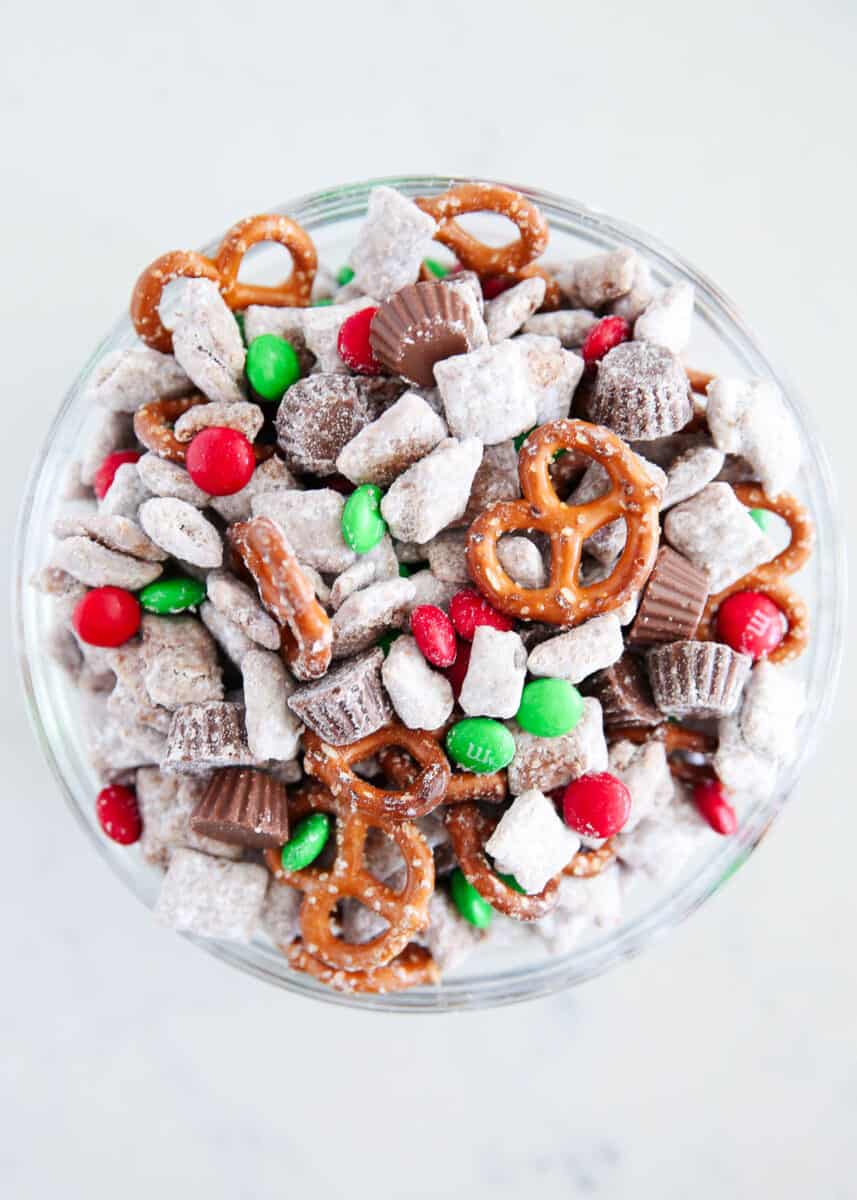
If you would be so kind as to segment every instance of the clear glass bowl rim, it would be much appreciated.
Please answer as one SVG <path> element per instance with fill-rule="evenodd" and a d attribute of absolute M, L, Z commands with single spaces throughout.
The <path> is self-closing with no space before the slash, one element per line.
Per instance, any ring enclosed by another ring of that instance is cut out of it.
<path fill-rule="evenodd" d="M 351 995 L 335 992 L 310 977 L 290 971 L 284 959 L 249 945 L 209 941 L 184 934 L 185 938 L 229 964 L 294 993 L 353 1008 L 402 1012 L 440 1012 L 496 1006 L 542 996 L 583 982 L 632 957 L 691 914 L 748 858 L 792 793 L 801 772 L 814 749 L 832 706 L 842 655 L 846 592 L 844 541 L 828 459 L 804 402 L 781 370 L 773 366 L 737 307 L 714 283 L 663 243 L 628 223 L 606 215 L 586 204 L 522 185 L 505 183 L 533 199 L 553 227 L 605 246 L 629 244 L 660 266 L 694 283 L 698 298 L 719 318 L 718 332 L 752 362 L 756 373 L 777 381 L 800 425 L 805 447 L 804 478 L 817 529 L 816 551 L 824 584 L 824 624 L 817 623 L 811 645 L 810 702 L 799 755 L 782 775 L 775 795 L 752 806 L 735 837 L 722 840 L 693 876 L 683 879 L 639 916 L 588 945 L 557 958 L 471 978 L 451 979 L 438 987 L 388 995 Z M 123 316 L 95 351 L 67 393 L 34 462 L 19 516 L 13 562 L 13 620 L 16 655 L 29 715 L 45 755 L 76 820 L 114 872 L 148 908 L 138 874 L 92 826 L 85 815 L 91 794 L 79 795 L 69 779 L 39 703 L 34 682 L 38 653 L 35 623 L 28 621 L 28 581 L 24 574 L 25 550 L 29 537 L 42 538 L 45 531 L 33 528 L 40 478 L 51 447 L 94 364 L 120 336 L 131 330 L 128 316 Z M 468 178 L 443 175 L 410 175 L 379 178 L 321 189 L 271 209 L 289 215 L 310 232 L 363 214 L 370 189 L 383 183 L 410 196 L 434 194 Z M 214 253 L 219 237 L 202 248 L 202 253 Z"/>

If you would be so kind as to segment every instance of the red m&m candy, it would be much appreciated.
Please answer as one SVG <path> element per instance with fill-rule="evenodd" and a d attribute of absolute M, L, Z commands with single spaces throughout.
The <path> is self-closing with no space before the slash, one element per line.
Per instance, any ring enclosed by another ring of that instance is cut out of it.
<path fill-rule="evenodd" d="M 457 700 L 469 667 L 472 647 L 469 642 L 458 640 L 457 645 L 457 651 L 454 663 L 445 670 L 445 674 L 452 687 L 454 696 Z"/>
<path fill-rule="evenodd" d="M 693 800 L 700 813 L 715 832 L 727 836 L 735 832 L 738 823 L 735 811 L 728 799 L 725 789 L 719 780 L 710 779 L 696 785 L 693 792 Z"/>
<path fill-rule="evenodd" d="M 491 300 L 508 290 L 515 284 L 516 280 L 508 276 L 496 275 L 485 277 L 481 282 L 483 296 L 485 300 Z"/>
<path fill-rule="evenodd" d="M 134 844 L 140 837 L 142 832 L 142 823 L 135 793 L 130 789 L 121 785 L 112 785 L 101 789 L 96 800 L 96 815 L 100 825 L 105 834 L 117 843 L 124 845 Z"/>
<path fill-rule="evenodd" d="M 472 641 L 476 628 L 481 625 L 488 625 L 500 631 L 511 631 L 514 627 L 514 622 L 498 611 L 474 589 L 463 589 L 454 595 L 450 602 L 449 611 L 452 622 L 458 634 L 467 641 Z"/>
<path fill-rule="evenodd" d="M 629 322 L 620 316 L 608 316 L 601 320 L 589 330 L 582 344 L 581 351 L 585 364 L 591 364 L 603 358 L 612 348 L 630 339 L 631 329 Z"/>
<path fill-rule="evenodd" d="M 457 651 L 457 640 L 453 625 L 449 617 L 437 605 L 418 605 L 412 612 L 410 621 L 412 634 L 425 659 L 434 666 L 443 668 L 451 666 L 455 662 Z"/>
<path fill-rule="evenodd" d="M 188 446 L 185 465 L 194 483 L 209 495 L 218 496 L 231 495 L 239 491 L 250 481 L 255 467 L 255 458 L 252 445 L 242 432 L 228 427 L 208 427 L 196 434 Z"/>
<path fill-rule="evenodd" d="M 374 356 L 370 342 L 370 327 L 378 308 L 370 306 L 351 315 L 345 320 L 340 328 L 337 341 L 337 350 L 340 357 L 351 370 L 368 375 L 378 375 L 382 369 L 381 365 Z"/>
<path fill-rule="evenodd" d="M 724 600 L 717 610 L 716 623 L 718 638 L 737 652 L 748 654 L 756 660 L 773 651 L 780 645 L 786 633 L 787 623 L 782 610 L 766 595 L 759 592 L 745 591 L 735 593 Z"/>
<path fill-rule="evenodd" d="M 594 838 L 608 838 L 620 831 L 629 817 L 631 805 L 630 793 L 624 783 L 615 776 L 607 772 L 586 774 L 565 787 L 562 797 L 562 815 L 566 824 L 581 835 Z"/>
<path fill-rule="evenodd" d="M 87 644 L 102 647 L 116 647 L 123 644 L 137 633 L 141 620 L 141 607 L 136 597 L 126 590 L 111 586 L 105 586 L 88 591 L 77 603 L 72 613 L 72 623 L 80 639 Z"/>
<path fill-rule="evenodd" d="M 99 500 L 104 498 L 112 484 L 116 473 L 119 467 L 124 464 L 137 462 L 142 456 L 140 452 L 132 450 L 114 452 L 106 456 L 93 477 L 93 489 Z"/>

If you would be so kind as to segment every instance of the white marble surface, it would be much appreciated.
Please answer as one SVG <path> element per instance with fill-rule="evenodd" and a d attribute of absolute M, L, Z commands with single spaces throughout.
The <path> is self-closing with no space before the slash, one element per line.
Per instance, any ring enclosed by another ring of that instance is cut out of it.
<path fill-rule="evenodd" d="M 579 991 L 513 1010 L 420 1020 L 364 1016 L 297 1001 L 232 972 L 154 927 L 81 838 L 58 797 L 17 700 L 7 648 L 1 736 L 5 785 L 0 1020 L 5 1042 L 0 1087 L 0 1193 L 11 1198 L 179 1195 L 188 1185 L 208 1198 L 475 1195 L 720 1200 L 725 1196 L 854 1196 L 855 1032 L 854 883 L 853 655 L 830 732 L 791 807 L 752 862 L 700 914 L 642 959 Z M 0 72 L 4 134 L 2 159 L 4 404 L 3 537 L 8 542 L 22 481 L 63 389 L 121 306 L 140 265 L 170 245 L 195 244 L 241 214 L 334 180 L 419 168 L 503 176 L 584 198 L 659 234 L 716 278 L 739 302 L 811 399 L 840 475 L 842 512 L 854 506 L 854 105 L 855 8 L 844 1 L 620 5 L 475 3 L 453 6 L 373 2 L 311 6 L 214 3 L 84 4 L 14 6 L 4 14 Z"/>

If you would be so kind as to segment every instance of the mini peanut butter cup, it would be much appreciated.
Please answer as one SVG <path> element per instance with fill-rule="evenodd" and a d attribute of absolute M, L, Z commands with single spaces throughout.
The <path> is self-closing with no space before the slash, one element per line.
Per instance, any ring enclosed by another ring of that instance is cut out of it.
<path fill-rule="evenodd" d="M 339 746 L 348 745 L 375 732 L 393 720 L 393 713 L 381 680 L 382 650 L 376 647 L 362 654 L 350 658 L 318 680 L 296 689 L 288 699 L 287 704 L 304 724 L 330 745 Z"/>
<path fill-rule="evenodd" d="M 634 647 L 642 647 L 692 639 L 698 627 L 709 591 L 708 575 L 670 547 L 662 546 L 659 550 L 654 567 L 643 593 L 636 617 L 628 633 L 628 644 Z"/>
<path fill-rule="evenodd" d="M 476 345 L 473 311 L 457 290 L 438 281 L 411 284 L 401 289 L 380 306 L 371 324 L 370 343 L 376 359 L 392 372 L 421 387 L 435 387 L 434 363 L 467 352 Z"/>
<path fill-rule="evenodd" d="M 598 364 L 596 382 L 587 399 L 587 413 L 590 420 L 606 426 L 627 440 L 647 441 L 670 435 L 684 428 L 694 416 L 689 381 L 679 358 L 666 348 L 648 342 L 632 341 L 615 346 Z"/>
<path fill-rule="evenodd" d="M 677 717 L 726 717 L 735 710 L 753 664 L 750 656 L 733 651 L 729 646 L 715 642 L 679 641 L 656 647 L 649 651 L 647 658 L 648 673 L 655 702 L 664 714 Z"/>
<path fill-rule="evenodd" d="M 235 768 L 217 771 L 191 814 L 190 827 L 194 833 L 228 843 L 257 848 L 280 847 L 288 840 L 288 817 L 286 789 L 283 784 L 266 773 L 250 768 Z"/>
<path fill-rule="evenodd" d="M 607 668 L 597 672 L 581 685 L 581 691 L 599 700 L 602 710 L 604 728 L 621 725 L 652 726 L 662 723 L 663 715 L 653 702 L 651 691 L 644 670 L 636 658 L 629 653 L 625 653 L 618 661 Z"/>

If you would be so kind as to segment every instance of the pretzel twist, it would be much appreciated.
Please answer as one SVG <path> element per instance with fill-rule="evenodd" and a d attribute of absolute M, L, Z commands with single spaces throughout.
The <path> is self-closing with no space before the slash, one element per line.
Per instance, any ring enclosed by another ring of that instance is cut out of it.
<path fill-rule="evenodd" d="M 428 923 L 428 904 L 434 889 L 434 858 L 422 834 L 412 822 L 369 816 L 349 808 L 316 783 L 290 795 L 290 824 L 311 812 L 326 812 L 336 818 L 336 857 L 331 869 L 310 866 L 294 872 L 283 869 L 280 854 L 275 848 L 265 852 L 265 862 L 275 879 L 304 893 L 299 916 L 303 944 L 308 955 L 336 971 L 371 971 L 389 964 Z M 350 943 L 335 937 L 332 925 L 338 903 L 345 898 L 357 900 L 386 920 L 389 927 L 366 943 Z M 365 843 L 371 828 L 376 828 L 395 842 L 405 863 L 405 880 L 398 891 L 374 877 L 365 865 Z"/>
<path fill-rule="evenodd" d="M 204 396 L 197 394 L 178 398 L 163 398 L 140 407 L 135 412 L 133 422 L 135 436 L 149 451 L 172 462 L 184 465 L 190 442 L 179 441 L 174 434 L 174 424 L 182 414 L 191 408 L 208 402 Z M 274 446 L 254 444 L 253 448 L 257 463 L 267 460 L 274 454 Z"/>
<path fill-rule="evenodd" d="M 523 499 L 496 502 L 473 522 L 468 533 L 467 555 L 470 574 L 479 590 L 501 611 L 513 617 L 569 626 L 619 607 L 641 588 L 652 568 L 657 550 L 659 491 L 632 451 L 610 430 L 575 419 L 560 419 L 541 426 L 528 436 L 519 453 L 519 475 Z M 499 564 L 496 542 L 506 533 L 537 530 L 550 537 L 551 567 L 548 586 L 529 590 L 516 583 Z M 550 478 L 550 466 L 556 450 L 581 451 L 601 465 L 609 475 L 611 487 L 605 494 L 580 506 L 560 501 Z M 626 547 L 606 579 L 583 587 L 578 578 L 583 542 L 599 529 L 619 517 L 624 518 L 627 529 Z"/>
<path fill-rule="evenodd" d="M 452 772 L 443 800 L 443 804 L 455 804 L 478 800 L 491 803 L 501 803 L 508 794 L 506 771 L 492 773 L 482 774 Z M 406 752 L 397 747 L 387 746 L 378 753 L 378 761 L 385 775 L 399 788 L 411 787 L 418 776 L 418 767 Z"/>
<path fill-rule="evenodd" d="M 294 969 L 310 975 L 335 990 L 355 994 L 384 994 L 404 990 L 421 985 L 437 985 L 440 981 L 440 972 L 429 951 L 419 945 L 411 943 L 386 965 L 369 970 L 347 971 L 330 967 L 309 953 L 299 938 L 288 947 L 278 947 L 287 958 L 290 966 Z"/>
<path fill-rule="evenodd" d="M 785 578 L 801 569 L 811 555 L 814 537 L 814 527 L 804 506 L 793 495 L 782 493 L 774 499 L 769 498 L 762 488 L 754 484 L 734 484 L 733 489 L 738 498 L 747 508 L 761 508 L 779 515 L 790 528 L 790 540 L 785 549 L 772 560 L 759 566 L 720 592 L 708 598 L 696 636 L 698 640 L 716 640 L 716 612 L 726 598 L 738 592 L 755 591 L 768 596 L 782 611 L 787 623 L 787 632 L 779 646 L 768 655 L 769 662 L 785 662 L 799 657 L 806 649 L 809 635 L 809 616 L 807 606 L 803 599 L 785 584 Z"/>
<path fill-rule="evenodd" d="M 281 655 L 298 679 L 306 681 L 322 677 L 329 667 L 332 655 L 332 627 L 327 614 L 316 598 L 312 584 L 303 572 L 288 542 L 279 527 L 267 517 L 257 516 L 249 521 L 232 525 L 228 533 L 231 546 L 255 582 L 262 602 L 281 627 Z"/>
<path fill-rule="evenodd" d="M 206 278 L 217 284 L 225 302 L 234 311 L 254 304 L 280 307 L 309 305 L 317 265 L 316 250 L 310 237 L 299 225 L 282 215 L 268 214 L 246 218 L 228 230 L 213 260 L 193 251 L 170 251 L 152 262 L 139 276 L 132 294 L 130 314 L 138 335 L 150 347 L 165 353 L 172 351 L 172 334 L 162 323 L 159 308 L 164 288 L 177 278 Z M 283 245 L 292 255 L 292 272 L 281 284 L 272 286 L 251 285 L 238 280 L 242 259 L 249 248 L 262 242 L 273 242 Z"/>

